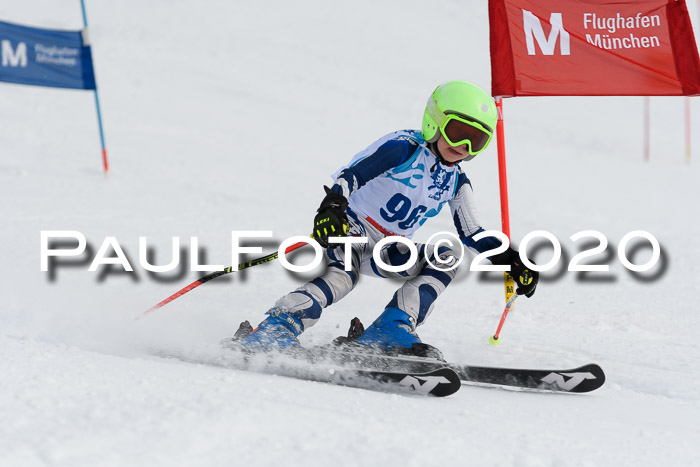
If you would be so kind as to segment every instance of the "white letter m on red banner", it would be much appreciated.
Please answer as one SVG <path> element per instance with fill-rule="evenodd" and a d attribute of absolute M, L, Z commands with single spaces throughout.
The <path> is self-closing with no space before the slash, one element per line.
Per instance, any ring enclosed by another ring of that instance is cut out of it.
<path fill-rule="evenodd" d="M 560 51 L 561 55 L 570 55 L 570 38 L 569 33 L 563 28 L 562 13 L 551 13 L 550 16 L 551 31 L 546 39 L 540 20 L 534 14 L 527 10 L 523 10 L 523 25 L 526 38 L 526 43 L 528 55 L 536 55 L 534 40 L 536 40 L 543 55 L 553 55 L 558 36 L 560 39 Z"/>

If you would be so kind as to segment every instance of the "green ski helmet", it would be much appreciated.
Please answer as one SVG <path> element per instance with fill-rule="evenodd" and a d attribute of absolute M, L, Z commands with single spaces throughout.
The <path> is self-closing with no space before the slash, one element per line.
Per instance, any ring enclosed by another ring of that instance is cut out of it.
<path fill-rule="evenodd" d="M 494 100 L 491 96 L 479 87 L 466 81 L 451 81 L 440 85 L 434 90 L 428 101 L 424 112 L 422 126 L 422 134 L 425 140 L 430 143 L 439 140 L 440 133 L 451 146 L 459 146 L 466 143 L 469 154 L 464 160 L 468 162 L 487 147 L 494 132 L 497 120 L 497 112 Z"/>

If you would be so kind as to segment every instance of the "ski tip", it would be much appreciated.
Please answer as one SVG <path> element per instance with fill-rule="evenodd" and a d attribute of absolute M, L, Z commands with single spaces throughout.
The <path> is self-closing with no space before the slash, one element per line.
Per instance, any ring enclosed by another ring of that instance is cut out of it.
<path fill-rule="evenodd" d="M 437 397 L 444 397 L 449 396 L 457 392 L 461 387 L 462 382 L 456 371 L 448 367 L 444 367 L 426 373 L 418 374 L 410 374 L 399 383 L 411 387 L 421 394 L 428 394 Z"/>
<path fill-rule="evenodd" d="M 590 391 L 600 388 L 605 383 L 606 379 L 606 375 L 602 368 L 598 364 L 593 363 L 584 365 L 583 370 L 592 374 L 596 377 L 595 384 L 592 380 L 588 387 Z M 585 390 L 581 392 L 586 392 Z"/>
<path fill-rule="evenodd" d="M 574 369 L 563 371 L 553 372 L 541 379 L 542 382 L 555 385 L 557 390 L 574 393 L 584 393 L 593 391 L 603 386 L 606 380 L 606 376 L 602 368 L 598 364 L 591 363 Z"/>
<path fill-rule="evenodd" d="M 443 367 L 427 372 L 416 373 L 406 372 L 396 372 L 357 371 L 357 374 L 367 376 L 383 385 L 386 384 L 409 394 L 428 395 L 439 397 L 445 397 L 456 393 L 461 387 L 461 380 L 456 371 L 448 367 Z"/>
<path fill-rule="evenodd" d="M 434 396 L 439 397 L 443 397 L 451 395 L 457 392 L 461 387 L 462 383 L 461 379 L 456 371 L 450 368 L 446 367 L 441 369 L 437 371 L 442 373 L 445 378 L 449 380 L 449 384 L 441 387 L 437 393 L 433 393 Z"/>

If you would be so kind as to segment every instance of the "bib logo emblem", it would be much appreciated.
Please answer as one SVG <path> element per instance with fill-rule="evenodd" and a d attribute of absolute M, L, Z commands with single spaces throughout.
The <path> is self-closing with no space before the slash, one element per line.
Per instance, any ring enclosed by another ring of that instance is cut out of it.
<path fill-rule="evenodd" d="M 434 172 L 432 172 L 431 176 L 433 184 L 427 188 L 430 190 L 435 190 L 435 192 L 429 195 L 430 198 L 436 200 L 440 200 L 444 192 L 448 190 L 451 174 L 441 167 L 441 164 L 436 164 Z"/>

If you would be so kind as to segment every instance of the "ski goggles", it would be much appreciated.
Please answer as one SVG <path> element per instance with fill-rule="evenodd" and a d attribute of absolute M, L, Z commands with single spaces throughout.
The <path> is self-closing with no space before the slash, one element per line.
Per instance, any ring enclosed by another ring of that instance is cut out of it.
<path fill-rule="evenodd" d="M 479 153 L 485 149 L 491 140 L 493 133 L 489 128 L 476 121 L 470 120 L 455 114 L 448 114 L 446 118 L 439 128 L 441 133 L 450 146 L 457 147 L 467 143 L 469 154 L 473 156 Z"/>

